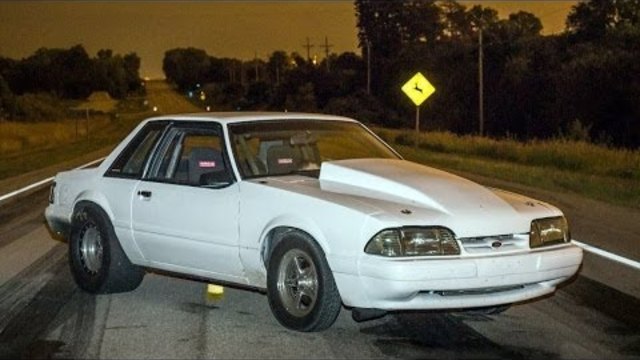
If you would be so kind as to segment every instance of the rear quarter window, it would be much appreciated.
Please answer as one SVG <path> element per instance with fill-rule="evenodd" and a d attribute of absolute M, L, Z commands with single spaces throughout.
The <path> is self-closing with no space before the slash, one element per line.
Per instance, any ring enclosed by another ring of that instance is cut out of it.
<path fill-rule="evenodd" d="M 153 122 L 148 124 L 142 129 L 138 133 L 125 148 L 116 159 L 105 175 L 111 177 L 134 178 L 141 178 L 146 164 L 152 151 L 159 140 L 168 122 Z"/>

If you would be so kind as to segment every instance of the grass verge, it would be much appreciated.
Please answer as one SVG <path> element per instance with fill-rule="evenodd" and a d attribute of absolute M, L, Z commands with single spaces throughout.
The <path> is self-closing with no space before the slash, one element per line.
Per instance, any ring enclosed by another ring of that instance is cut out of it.
<path fill-rule="evenodd" d="M 27 150 L 15 151 L 0 156 L 0 180 L 42 168 L 81 156 L 87 153 L 113 146 L 121 140 L 143 119 L 149 116 L 146 112 L 136 114 L 124 114 L 115 120 L 97 121 L 90 125 L 90 132 L 87 138 L 84 126 L 81 122 L 79 137 L 75 139 L 75 125 L 55 123 L 39 123 L 23 124 L 28 127 L 28 132 L 23 132 Z M 12 126 L 16 133 L 23 133 L 17 124 L 2 124 L 8 126 Z M 68 135 L 72 125 L 74 135 Z M 51 131 L 59 131 L 58 136 Z"/>
<path fill-rule="evenodd" d="M 569 192 L 608 203 L 633 208 L 640 208 L 640 170 L 635 162 L 640 158 L 640 153 L 602 148 L 589 144 L 581 144 L 573 148 L 569 142 L 557 141 L 517 144 L 512 140 L 506 140 L 510 144 L 504 145 L 498 140 L 476 138 L 467 136 L 461 137 L 451 134 L 421 134 L 418 148 L 407 144 L 409 137 L 416 136 L 409 131 L 381 129 L 374 130 L 398 150 L 406 159 L 447 170 L 464 172 L 498 179 L 553 191 Z M 510 147 L 516 150 L 509 155 L 500 150 Z M 496 144 L 495 149 L 488 152 L 488 143 Z M 564 156 L 574 160 L 563 162 L 558 160 Z M 577 168 L 566 163 L 577 163 L 584 164 Z M 539 154 L 528 157 L 522 154 Z M 445 140 L 450 139 L 451 145 Z M 442 144 L 434 147 L 433 144 Z"/>

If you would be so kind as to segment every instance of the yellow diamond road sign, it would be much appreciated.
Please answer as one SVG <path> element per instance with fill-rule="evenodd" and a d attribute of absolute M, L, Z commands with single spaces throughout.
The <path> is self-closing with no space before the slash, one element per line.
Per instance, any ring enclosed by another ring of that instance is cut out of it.
<path fill-rule="evenodd" d="M 402 86 L 402 91 L 417 105 L 415 106 L 420 106 L 423 102 L 435 92 L 435 87 L 419 72 L 412 77 L 409 81 Z"/>

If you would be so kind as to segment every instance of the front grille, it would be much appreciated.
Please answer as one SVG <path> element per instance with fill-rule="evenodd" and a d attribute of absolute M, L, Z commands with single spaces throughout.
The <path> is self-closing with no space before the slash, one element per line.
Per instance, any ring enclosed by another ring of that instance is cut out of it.
<path fill-rule="evenodd" d="M 459 239 L 465 251 L 470 254 L 482 254 L 497 253 L 509 251 L 526 250 L 528 249 L 529 236 L 528 232 L 523 234 L 511 234 L 490 236 L 462 238 Z"/>

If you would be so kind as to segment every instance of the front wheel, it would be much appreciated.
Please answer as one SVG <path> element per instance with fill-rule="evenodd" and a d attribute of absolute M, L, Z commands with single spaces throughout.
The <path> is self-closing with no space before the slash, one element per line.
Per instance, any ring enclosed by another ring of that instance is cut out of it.
<path fill-rule="evenodd" d="M 312 238 L 302 232 L 290 232 L 274 248 L 268 265 L 267 280 L 267 293 L 270 306 L 275 317 L 281 324 L 289 329 L 306 332 L 320 331 L 329 328 L 335 321 L 341 309 L 341 300 L 330 269 L 322 251 Z"/>

